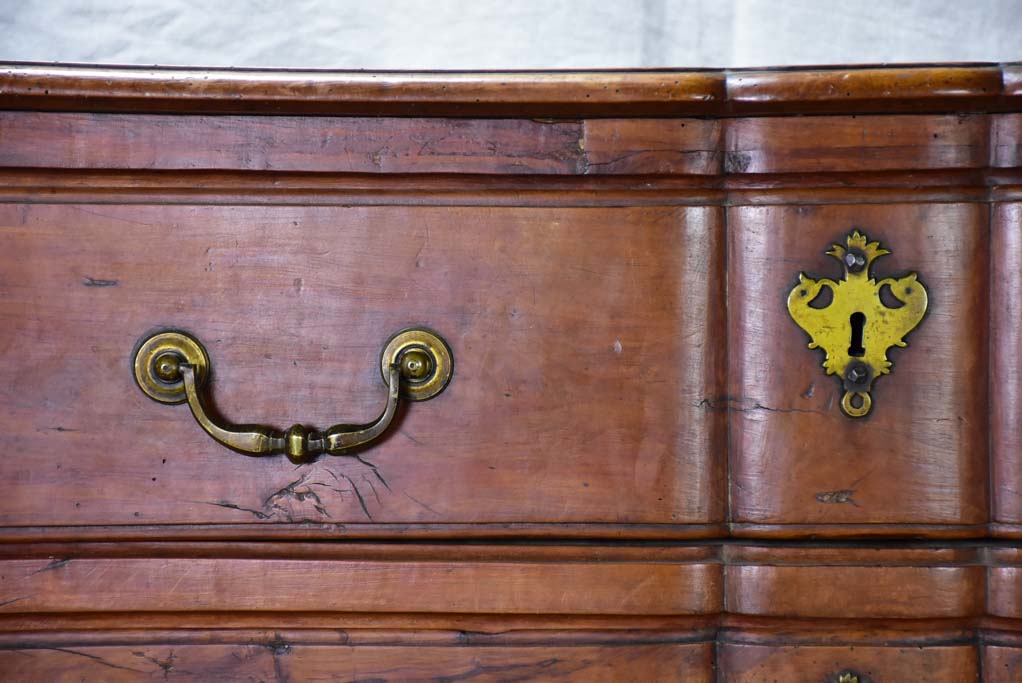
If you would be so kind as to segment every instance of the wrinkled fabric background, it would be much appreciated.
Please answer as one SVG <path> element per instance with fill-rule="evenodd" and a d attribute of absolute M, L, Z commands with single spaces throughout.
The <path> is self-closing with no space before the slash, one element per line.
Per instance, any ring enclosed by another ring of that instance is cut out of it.
<path fill-rule="evenodd" d="M 372 2 L 337 0 L 0 0 L 0 60 L 58 61 L 173 65 L 313 67 L 348 69 L 482 69 L 644 67 L 722 67 L 846 63 L 1022 60 L 1022 2 L 1018 0 L 846 0 L 840 3 L 829 0 L 620 0 L 379 0 Z"/>

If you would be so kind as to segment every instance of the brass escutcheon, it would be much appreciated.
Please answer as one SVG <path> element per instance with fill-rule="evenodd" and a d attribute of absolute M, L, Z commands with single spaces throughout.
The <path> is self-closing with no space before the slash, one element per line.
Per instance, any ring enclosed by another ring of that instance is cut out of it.
<path fill-rule="evenodd" d="M 892 364 L 886 355 L 891 346 L 905 347 L 904 337 L 920 323 L 927 309 L 927 292 L 915 273 L 896 278 L 874 279 L 870 272 L 874 259 L 890 253 L 876 241 L 869 242 L 865 235 L 856 230 L 845 239 L 845 245 L 834 244 L 826 253 L 841 262 L 844 268 L 844 278 L 836 282 L 827 278 L 813 279 L 800 272 L 799 281 L 787 298 L 787 308 L 792 318 L 810 337 L 809 349 L 822 348 L 826 355 L 823 365 L 828 375 L 836 375 L 841 379 L 844 391 L 840 404 L 844 413 L 850 417 L 864 417 L 872 408 L 871 388 L 877 377 L 891 372 Z M 832 299 L 827 305 L 814 305 L 824 289 L 828 289 Z M 890 297 L 900 305 L 887 305 L 882 298 L 885 288 Z"/>
<path fill-rule="evenodd" d="M 285 453 L 293 462 L 304 462 L 317 454 L 341 455 L 378 438 L 387 430 L 395 415 L 399 399 L 418 401 L 430 399 L 445 389 L 453 373 L 453 357 L 447 343 L 432 331 L 418 327 L 400 331 L 387 342 L 381 356 L 381 368 L 388 391 L 387 405 L 374 422 L 358 425 L 338 424 L 322 432 L 310 430 L 297 423 L 284 432 L 268 427 L 256 425 L 229 425 L 213 418 L 201 392 L 211 373 L 209 357 L 203 345 L 195 338 L 181 331 L 164 331 L 152 335 L 139 342 L 134 355 L 133 369 L 136 382 L 145 394 L 159 402 L 173 404 L 187 402 L 196 421 L 218 443 L 246 455 L 259 456 Z"/>

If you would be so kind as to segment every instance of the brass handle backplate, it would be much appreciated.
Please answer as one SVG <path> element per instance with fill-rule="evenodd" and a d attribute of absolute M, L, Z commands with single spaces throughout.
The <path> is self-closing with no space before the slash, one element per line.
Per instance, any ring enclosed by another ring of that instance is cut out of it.
<path fill-rule="evenodd" d="M 340 455 L 375 440 L 385 432 L 395 416 L 399 399 L 419 401 L 434 397 L 446 388 L 453 371 L 453 358 L 449 347 L 444 340 L 429 330 L 414 328 L 401 331 L 390 338 L 381 353 L 381 369 L 388 391 L 387 403 L 379 417 L 370 423 L 358 425 L 338 424 L 320 433 L 297 424 L 284 432 L 265 426 L 224 424 L 212 418 L 201 393 L 211 373 L 209 356 L 200 342 L 188 334 L 178 331 L 160 332 L 146 338 L 137 346 L 133 365 L 136 382 L 145 394 L 159 402 L 173 404 L 187 402 L 196 421 L 217 442 L 243 454 L 255 456 L 285 454 L 297 464 L 319 454 Z"/>
<path fill-rule="evenodd" d="M 870 392 L 875 379 L 891 372 L 892 363 L 886 355 L 891 346 L 905 347 L 904 337 L 921 322 L 927 309 L 927 292 L 915 272 L 896 278 L 875 279 L 871 272 L 873 260 L 890 252 L 856 230 L 845 238 L 845 245 L 835 244 L 826 253 L 840 261 L 844 268 L 844 277 L 839 281 L 824 278 L 814 279 L 800 272 L 799 281 L 787 298 L 787 307 L 792 319 L 810 336 L 809 348 L 821 348 L 827 353 L 823 365 L 828 375 L 837 375 L 841 380 L 844 392 L 840 407 L 848 417 L 863 417 L 869 413 L 872 405 Z M 830 302 L 820 303 L 825 294 Z M 885 293 L 891 305 L 884 302 Z"/>

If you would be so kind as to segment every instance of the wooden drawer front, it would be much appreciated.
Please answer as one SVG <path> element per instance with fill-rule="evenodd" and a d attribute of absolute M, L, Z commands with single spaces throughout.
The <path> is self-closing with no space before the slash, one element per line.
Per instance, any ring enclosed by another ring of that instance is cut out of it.
<path fill-rule="evenodd" d="M 923 204 L 742 206 L 729 209 L 729 291 L 732 517 L 739 533 L 868 533 L 898 526 L 903 534 L 914 525 L 944 525 L 960 533 L 984 534 L 987 511 L 987 208 L 980 204 Z M 784 305 L 800 271 L 815 277 L 840 277 L 840 265 L 824 252 L 856 228 L 892 251 L 874 264 L 874 275 L 917 273 L 929 292 L 929 309 L 921 325 L 908 336 L 908 349 L 892 348 L 893 372 L 878 379 L 872 389 L 873 409 L 866 418 L 850 419 L 841 412 L 842 386 L 837 378 L 824 375 L 822 351 L 806 348 L 810 338 L 793 322 Z"/>
<path fill-rule="evenodd" d="M 973 548 L 822 547 L 731 545 L 723 549 L 725 568 L 725 617 L 717 644 L 719 681 L 730 683 L 884 683 L 890 681 L 933 681 L 939 683 L 964 683 L 980 680 L 978 638 L 986 608 L 987 587 L 983 551 Z M 1020 622 L 1003 620 L 1001 628 L 1017 629 Z"/>
<path fill-rule="evenodd" d="M 397 682 L 424 681 L 529 681 L 612 682 L 647 681 L 689 683 L 772 683 L 776 682 L 833 683 L 842 672 L 858 675 L 858 683 L 923 680 L 935 683 L 967 683 L 980 680 L 976 649 L 968 645 L 882 647 L 855 645 L 813 646 L 751 645 L 725 642 L 717 646 L 716 679 L 712 643 L 579 645 L 535 644 L 520 646 L 471 646 L 414 644 L 274 644 L 270 633 L 256 643 L 168 644 L 144 642 L 127 645 L 99 645 L 49 638 L 33 644 L 0 650 L 0 668 L 10 680 L 135 682 L 164 676 L 181 681 L 238 680 L 315 681 L 320 680 Z M 1007 648 L 988 648 L 983 671 L 988 683 L 1017 682 L 1019 653 Z"/>
<path fill-rule="evenodd" d="M 1017 537 L 1022 535 L 1022 454 L 1022 368 L 1022 277 L 1018 277 L 1022 269 L 1022 203 L 1013 202 L 995 205 L 992 214 L 991 239 L 991 387 L 992 515 L 996 533 Z"/>
<path fill-rule="evenodd" d="M 986 571 L 976 549 L 931 548 L 917 549 L 819 548 L 730 546 L 725 549 L 725 610 L 732 614 L 753 617 L 853 620 L 884 619 L 923 620 L 971 618 L 981 616 L 985 610 Z"/>
<path fill-rule="evenodd" d="M 484 680 L 619 680 L 630 670 L 662 680 L 835 682 L 837 673 L 852 672 L 871 682 L 909 680 L 925 674 L 947 682 L 976 680 L 980 655 L 1011 672 L 1022 622 L 1017 586 L 1018 550 L 941 547 L 815 547 L 729 544 L 723 547 L 594 546 L 296 543 L 164 543 L 9 544 L 0 545 L 0 671 L 39 672 L 40 678 L 98 665 L 138 675 L 172 664 L 181 676 L 211 674 L 235 658 L 237 666 L 292 671 L 298 679 L 355 668 L 386 681 L 422 675 L 453 676 L 467 667 Z"/>
<path fill-rule="evenodd" d="M 1016 620 L 1022 620 L 1022 549 L 1002 547 L 991 550 L 988 562 L 988 585 L 987 598 L 989 614 L 994 617 Z"/>
<path fill-rule="evenodd" d="M 217 544 L 184 543 L 36 545 L 20 549 L 9 543 L 0 547 L 0 678 L 31 680 L 140 680 L 151 675 L 192 680 L 233 680 L 456 681 L 632 681 L 714 682 L 714 623 L 722 608 L 721 568 L 715 549 L 691 547 L 529 546 L 307 543 Z"/>
<path fill-rule="evenodd" d="M 470 546 L 451 554 L 447 546 L 320 546 L 313 544 L 216 544 L 160 544 L 137 547 L 109 544 L 51 547 L 48 557 L 3 560 L 0 575 L 0 614 L 65 615 L 69 613 L 165 613 L 185 622 L 196 613 L 222 612 L 227 614 L 276 613 L 276 618 L 298 613 L 477 615 L 676 616 L 716 615 L 722 604 L 721 569 L 714 552 L 705 548 L 660 548 L 645 552 L 640 548 Z"/>
<path fill-rule="evenodd" d="M 980 680 L 980 671 L 975 647 L 968 645 L 882 647 L 857 645 L 756 645 L 725 642 L 719 645 L 721 681 L 725 683 L 773 683 L 777 682 L 822 683 L 838 683 L 842 674 L 850 674 L 845 680 L 869 683 L 924 681 L 931 683 L 967 683 Z"/>
<path fill-rule="evenodd" d="M 20 359 L 0 368 L 4 407 L 0 423 L 7 449 L 20 455 L 0 462 L 0 480 L 14 484 L 0 502 L 0 525 L 250 524 L 317 523 L 318 534 L 339 534 L 350 524 L 643 523 L 698 526 L 723 520 L 723 417 L 702 402 L 723 389 L 723 238 L 721 209 L 708 207 L 562 208 L 376 207 L 10 204 L 0 206 L 0 226 L 8 252 L 2 284 L 0 342 L 6 355 Z M 426 324 L 445 336 L 455 352 L 455 376 L 444 395 L 410 407 L 388 437 L 359 457 L 326 457 L 298 469 L 283 457 L 247 458 L 216 445 L 197 427 L 185 407 L 156 405 L 139 391 L 130 372 L 131 348 L 147 331 L 163 326 L 187 329 L 207 345 L 215 368 L 210 394 L 227 419 L 285 427 L 295 421 L 318 426 L 371 419 L 386 398 L 378 357 L 389 335 L 411 324 Z"/>
<path fill-rule="evenodd" d="M 1014 683 L 1022 679 L 1022 642 L 1017 637 L 1013 645 L 993 644 L 986 645 L 983 649 L 983 680 L 987 683 Z"/>
<path fill-rule="evenodd" d="M 391 683 L 454 681 L 564 681 L 581 683 L 647 681 L 687 683 L 710 683 L 714 680 L 713 643 L 576 645 L 534 643 L 521 646 L 460 646 L 452 642 L 437 646 L 428 641 L 421 643 L 347 644 L 343 632 L 331 642 L 274 645 L 272 633 L 254 643 L 169 644 L 95 645 L 49 639 L 28 647 L 0 650 L 0 668 L 6 680 L 25 681 L 118 683 L 154 680 L 193 681 L 337 681 Z"/>

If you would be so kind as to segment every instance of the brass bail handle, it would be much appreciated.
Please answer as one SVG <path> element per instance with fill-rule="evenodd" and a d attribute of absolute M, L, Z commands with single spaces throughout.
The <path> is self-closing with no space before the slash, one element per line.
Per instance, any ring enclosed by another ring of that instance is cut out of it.
<path fill-rule="evenodd" d="M 298 423 L 285 432 L 259 425 L 232 425 L 213 419 L 202 394 L 210 374 L 210 360 L 205 348 L 197 339 L 181 331 L 160 332 L 146 338 L 138 345 L 133 364 L 136 382 L 145 394 L 158 402 L 172 404 L 187 402 L 196 421 L 217 442 L 236 451 L 253 456 L 284 454 L 297 464 L 319 454 L 340 455 L 371 442 L 385 433 L 394 418 L 399 400 L 423 401 L 434 397 L 445 389 L 452 376 L 453 360 L 450 348 L 440 336 L 425 328 L 409 328 L 394 334 L 384 346 L 380 359 L 381 372 L 388 390 L 387 403 L 379 417 L 372 422 L 358 425 L 338 424 L 322 432 L 307 429 Z"/>

